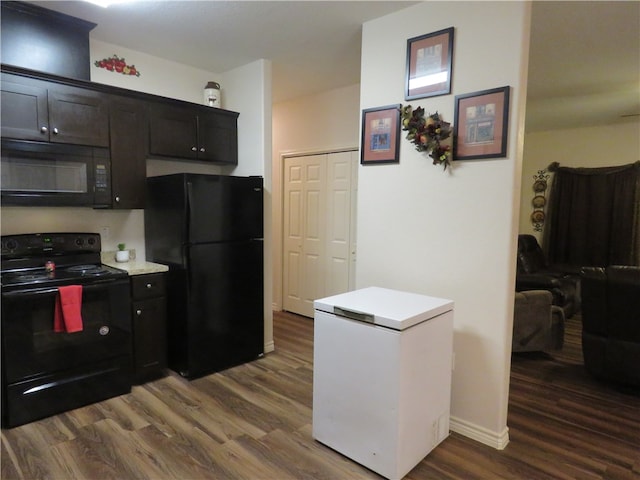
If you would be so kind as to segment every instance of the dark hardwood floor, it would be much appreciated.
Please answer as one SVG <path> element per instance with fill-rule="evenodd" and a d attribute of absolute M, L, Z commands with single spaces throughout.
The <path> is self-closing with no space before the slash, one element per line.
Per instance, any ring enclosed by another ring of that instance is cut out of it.
<path fill-rule="evenodd" d="M 152 479 L 328 479 L 380 479 L 377 475 L 311 439 L 313 320 L 285 313 L 275 313 L 274 334 L 277 350 L 260 360 L 189 382 L 174 375 L 133 388 L 132 393 L 13 429 L 1 431 L 1 479 L 105 480 Z M 510 443 L 502 452 L 453 433 L 405 477 L 409 480 L 452 479 L 640 479 L 640 395 L 595 382 L 583 370 L 580 346 L 580 321 L 577 317 L 568 322 L 564 351 L 551 354 L 522 354 L 513 356 L 508 420 Z"/>

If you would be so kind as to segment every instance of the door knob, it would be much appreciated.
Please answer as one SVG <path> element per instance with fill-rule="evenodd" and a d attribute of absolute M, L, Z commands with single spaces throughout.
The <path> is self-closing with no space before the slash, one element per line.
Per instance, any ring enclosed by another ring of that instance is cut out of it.
<path fill-rule="evenodd" d="M 40 130 L 42 134 L 43 133 L 47 133 L 48 132 L 48 128 L 46 126 L 42 126 Z"/>
<path fill-rule="evenodd" d="M 53 129 L 53 134 L 57 135 L 59 132 L 58 128 L 57 127 Z"/>
<path fill-rule="evenodd" d="M 194 146 L 190 149 L 194 152 L 198 151 L 196 150 L 198 149 Z"/>
<path fill-rule="evenodd" d="M 137 311 L 136 309 L 136 315 L 139 316 L 143 313 L 142 312 L 139 308 Z"/>

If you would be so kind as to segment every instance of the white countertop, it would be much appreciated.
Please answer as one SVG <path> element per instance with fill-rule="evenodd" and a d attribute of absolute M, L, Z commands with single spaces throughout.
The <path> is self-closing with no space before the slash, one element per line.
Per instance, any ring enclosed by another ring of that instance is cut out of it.
<path fill-rule="evenodd" d="M 101 260 L 103 264 L 128 272 L 130 276 L 165 272 L 169 269 L 167 265 L 160 264 L 146 261 L 147 260 L 132 259 L 126 262 L 116 262 L 115 257 L 115 252 L 103 252 L 101 254 Z"/>

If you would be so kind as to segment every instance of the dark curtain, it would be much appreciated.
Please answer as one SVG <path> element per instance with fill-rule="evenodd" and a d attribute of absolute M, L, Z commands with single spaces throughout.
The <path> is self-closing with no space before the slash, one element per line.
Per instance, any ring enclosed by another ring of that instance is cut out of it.
<path fill-rule="evenodd" d="M 592 168 L 576 168 L 562 167 L 552 164 L 548 169 L 555 172 L 549 197 L 548 218 L 545 227 L 543 245 L 550 263 L 581 266 L 640 265 L 640 161 L 632 164 L 614 167 Z"/>

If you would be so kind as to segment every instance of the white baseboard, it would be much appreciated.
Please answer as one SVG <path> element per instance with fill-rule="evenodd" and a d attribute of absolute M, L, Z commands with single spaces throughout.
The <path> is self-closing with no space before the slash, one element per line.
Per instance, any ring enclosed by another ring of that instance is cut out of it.
<path fill-rule="evenodd" d="M 274 351 L 275 349 L 275 345 L 274 341 L 270 341 L 270 342 L 265 343 L 264 348 L 264 353 L 268 353 Z"/>
<path fill-rule="evenodd" d="M 489 446 L 502 451 L 509 443 L 508 426 L 501 432 L 495 432 L 463 420 L 452 416 L 450 419 L 450 430 Z"/>

